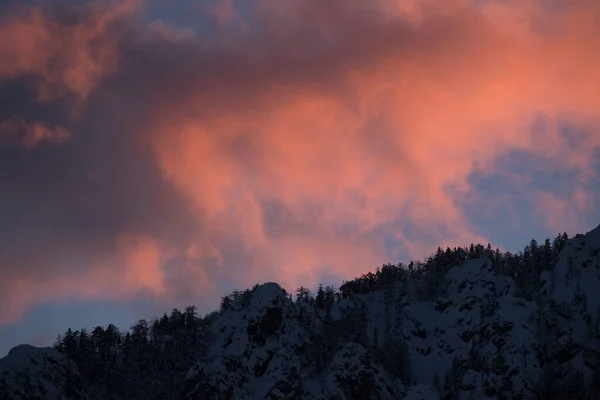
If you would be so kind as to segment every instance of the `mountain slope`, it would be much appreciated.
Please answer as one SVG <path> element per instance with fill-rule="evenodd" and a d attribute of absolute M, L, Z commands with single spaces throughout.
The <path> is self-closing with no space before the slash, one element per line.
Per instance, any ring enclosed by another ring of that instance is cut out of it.
<path fill-rule="evenodd" d="M 28 345 L 21 345 L 12 349 L 6 357 L 0 359 L 0 400 L 35 399 L 59 400 L 80 398 L 85 395 L 83 387 L 83 382 L 75 363 L 59 352 L 50 348 L 38 348 Z"/>
<path fill-rule="evenodd" d="M 329 287 L 313 296 L 304 288 L 297 289 L 296 300 L 276 283 L 267 283 L 223 298 L 221 310 L 201 318 L 195 316 L 193 307 L 149 323 L 142 320 L 124 335 L 113 327 L 96 329 L 90 334 L 72 332 L 56 347 L 76 360 L 77 365 L 55 350 L 17 347 L 0 364 L 0 398 L 49 398 L 178 399 L 432 399 L 600 399 L 600 269 L 600 228 L 568 240 L 561 235 L 541 246 L 533 240 L 521 254 L 501 254 L 479 246 L 438 252 L 424 263 L 399 267 L 389 266 L 346 283 L 337 291 Z M 80 351 L 90 345 L 97 352 L 83 358 Z M 102 395 L 90 396 L 90 387 Z M 43 389 L 55 397 L 40 396 Z M 39 388 L 34 393 L 20 387 Z"/>

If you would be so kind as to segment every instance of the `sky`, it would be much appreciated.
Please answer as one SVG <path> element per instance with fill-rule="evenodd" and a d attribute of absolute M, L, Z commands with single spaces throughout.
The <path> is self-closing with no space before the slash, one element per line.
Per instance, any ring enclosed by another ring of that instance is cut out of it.
<path fill-rule="evenodd" d="M 202 314 L 214 310 L 223 294 L 261 282 L 274 281 L 291 290 L 301 285 L 338 284 L 384 264 L 425 258 L 439 246 L 460 246 L 480 242 L 517 252 L 533 238 L 541 240 L 561 232 L 586 233 L 600 223 L 600 128 L 600 2 L 591 0 L 214 0 L 0 1 L 0 354 L 19 344 L 50 345 L 61 331 L 112 323 L 126 330 L 136 320 L 195 303 Z"/>

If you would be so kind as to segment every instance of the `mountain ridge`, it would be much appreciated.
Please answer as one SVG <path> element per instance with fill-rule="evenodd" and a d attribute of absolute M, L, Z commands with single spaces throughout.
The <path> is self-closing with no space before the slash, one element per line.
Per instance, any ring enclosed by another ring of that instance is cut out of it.
<path fill-rule="evenodd" d="M 148 323 L 142 319 L 124 335 L 112 326 L 84 334 L 70 331 L 51 349 L 22 348 L 0 360 L 0 398 L 92 399 L 99 398 L 130 399 L 427 399 L 598 399 L 600 392 L 600 299 L 596 294 L 600 288 L 600 226 L 585 234 L 568 239 L 566 233 L 540 246 L 534 239 L 522 253 L 510 254 L 479 245 L 444 251 L 440 249 L 424 262 L 398 267 L 389 265 L 345 283 L 338 289 L 321 286 L 315 295 L 301 286 L 294 297 L 274 281 L 223 297 L 220 310 L 199 319 L 193 306 Z M 33 395 L 22 395 L 23 374 L 28 375 Z M 52 360 L 64 366 L 60 369 L 32 370 L 33 366 L 53 364 Z M 40 396 L 39 387 L 52 395 Z"/>

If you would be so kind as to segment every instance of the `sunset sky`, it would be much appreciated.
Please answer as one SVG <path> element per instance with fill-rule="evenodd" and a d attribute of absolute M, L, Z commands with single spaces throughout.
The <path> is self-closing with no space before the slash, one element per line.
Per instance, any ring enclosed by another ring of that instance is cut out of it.
<path fill-rule="evenodd" d="M 113 323 L 122 328 L 172 308 L 196 304 L 202 314 L 215 309 L 222 294 L 260 282 L 277 281 L 287 288 L 341 283 L 384 264 L 426 257 L 437 248 L 481 242 L 518 252 L 532 238 L 542 240 L 559 232 L 584 233 L 600 224 L 600 45 L 600 0 L 216 0 L 0 1 L 0 357 L 19 342 L 47 346 L 63 331 Z"/>

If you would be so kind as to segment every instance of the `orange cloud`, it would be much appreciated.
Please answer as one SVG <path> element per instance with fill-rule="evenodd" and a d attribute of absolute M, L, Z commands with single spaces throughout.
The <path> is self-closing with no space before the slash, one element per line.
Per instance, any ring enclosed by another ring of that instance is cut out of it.
<path fill-rule="evenodd" d="M 98 260 L 90 260 L 89 256 L 83 255 L 63 259 L 63 263 L 73 263 L 78 267 L 66 273 L 58 271 L 53 275 L 47 276 L 40 274 L 20 274 L 3 293 L 3 300 L 0 306 L 0 324 L 13 322 L 18 319 L 31 307 L 49 300 L 60 302 L 76 300 L 88 300 L 100 298 L 108 299 L 127 300 L 137 295 L 151 295 L 158 299 L 165 295 L 165 279 L 162 267 L 169 252 L 152 238 L 123 233 L 117 237 L 112 248 L 112 253 Z M 208 284 L 205 290 L 211 290 Z"/>
<path fill-rule="evenodd" d="M 243 73 L 243 82 L 205 87 L 175 106 L 167 104 L 159 116 L 169 120 L 156 129 L 155 149 L 164 175 L 193 200 L 212 233 L 237 232 L 247 246 L 260 248 L 284 276 L 311 276 L 319 266 L 319 257 L 346 275 L 363 271 L 366 263 L 381 261 L 382 243 L 375 240 L 340 251 L 340 243 L 349 243 L 401 214 L 427 232 L 427 244 L 458 245 L 485 239 L 476 234 L 447 188 L 469 188 L 468 177 L 475 163 L 489 172 L 498 156 L 514 148 L 552 155 L 560 153 L 564 165 L 590 167 L 593 147 L 600 145 L 599 135 L 592 135 L 578 147 L 565 152 L 559 134 L 552 129 L 539 141 L 531 131 L 532 119 L 541 113 L 556 119 L 567 113 L 580 122 L 597 115 L 600 96 L 593 88 L 600 84 L 597 30 L 586 12 L 593 3 L 580 3 L 554 14 L 532 1 L 515 11 L 498 3 L 478 10 L 464 2 L 452 2 L 439 12 L 432 3 L 414 3 L 409 11 L 399 10 L 396 20 L 383 15 L 364 16 L 349 12 L 356 2 L 333 2 L 317 12 L 312 2 L 260 2 L 273 36 L 266 44 L 256 43 L 251 53 L 268 54 L 271 46 L 284 52 L 265 56 L 264 62 L 255 62 L 250 52 L 228 73 Z M 266 234 L 260 202 L 271 198 L 284 204 L 288 212 L 313 223 L 310 240 L 290 227 L 275 238 Z M 333 227 L 352 220 L 353 230 L 337 237 Z M 509 16 L 519 14 L 521 26 L 508 25 Z M 319 211 L 314 215 L 305 215 L 306 204 L 313 204 Z M 326 244 L 318 256 L 311 255 L 316 242 Z M 546 30 L 541 30 L 534 22 L 545 16 Z M 203 110 L 203 117 L 193 118 L 194 110 Z M 317 56 L 320 44 L 329 47 Z M 286 255 L 297 255 L 288 265 Z M 244 150 L 234 150 L 243 142 Z M 322 41 L 304 38 L 304 34 Z"/>
<path fill-rule="evenodd" d="M 73 24 L 62 24 L 56 19 L 49 18 L 40 8 L 32 7 L 21 9 L 19 13 L 9 13 L 0 22 L 0 57 L 3 61 L 0 66 L 0 81 L 30 75 L 36 76 L 39 80 L 37 88 L 40 99 L 46 100 L 69 92 L 85 98 L 101 79 L 114 72 L 118 66 L 119 57 L 118 46 L 118 30 L 115 26 L 116 21 L 130 15 L 141 1 L 135 0 L 125 0 L 110 6 L 81 6 L 81 12 L 76 14 L 76 18 L 82 18 Z"/>
<path fill-rule="evenodd" d="M 140 288 L 148 290 L 156 294 L 159 294 L 164 291 L 161 253 L 159 245 L 156 241 L 146 238 L 140 238 L 121 235 L 117 241 L 117 252 L 122 255 L 124 262 L 124 273 L 121 279 L 123 284 L 128 288 Z"/>
<path fill-rule="evenodd" d="M 498 167 L 498 160 L 515 149 L 553 161 L 552 168 L 579 171 L 572 195 L 562 197 L 532 188 L 530 198 L 540 203 L 539 219 L 553 230 L 590 210 L 592 196 L 584 183 L 596 178 L 593 154 L 600 145 L 599 122 L 600 96 L 600 34 L 593 16 L 599 11 L 596 1 L 576 1 L 557 11 L 538 1 L 485 2 L 479 5 L 465 1 L 383 1 L 333 0 L 328 2 L 259 0 L 251 12 L 237 10 L 234 2 L 222 1 L 215 12 L 220 22 L 218 33 L 195 38 L 162 22 L 151 26 L 153 36 L 133 39 L 122 50 L 104 27 L 126 11 L 103 11 L 82 26 L 60 28 L 36 13 L 0 27 L 0 40 L 8 32 L 23 32 L 24 44 L 0 47 L 0 53 L 21 52 L 14 63 L 0 68 L 0 77 L 7 79 L 26 73 L 37 74 L 47 85 L 64 87 L 85 97 L 111 72 L 124 86 L 121 92 L 111 86 L 116 100 L 143 114 L 143 121 L 130 125 L 143 152 L 150 149 L 166 189 L 172 187 L 185 198 L 192 219 L 178 248 L 158 234 L 124 226 L 110 257 L 95 260 L 79 274 L 61 275 L 43 283 L 24 273 L 9 292 L 9 307 L 0 312 L 6 322 L 31 304 L 49 299 L 119 297 L 145 292 L 167 300 L 181 283 L 170 275 L 166 263 L 181 257 L 178 274 L 194 287 L 217 291 L 217 280 L 241 286 L 275 278 L 289 288 L 315 284 L 325 275 L 348 279 L 390 259 L 390 241 L 406 253 L 403 259 L 425 256 L 437 246 L 455 246 L 486 240 L 459 203 L 468 197 L 470 207 L 487 207 L 485 194 L 477 198 L 470 177 L 475 168 L 487 174 L 501 173 L 523 187 L 535 180 L 528 170 L 516 175 Z M 574 142 L 557 127 L 565 119 L 591 132 Z M 52 71 L 48 61 L 66 52 L 76 54 L 68 68 Z M 539 115 L 547 119 L 549 127 L 541 134 L 531 127 Z M 92 51 L 91 43 L 99 42 L 99 54 Z M 228 31 L 225 22 L 241 24 Z M 583 230 L 583 221 L 568 228 Z"/>

